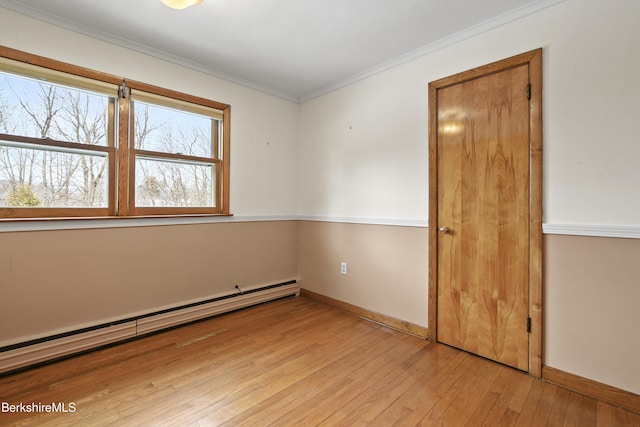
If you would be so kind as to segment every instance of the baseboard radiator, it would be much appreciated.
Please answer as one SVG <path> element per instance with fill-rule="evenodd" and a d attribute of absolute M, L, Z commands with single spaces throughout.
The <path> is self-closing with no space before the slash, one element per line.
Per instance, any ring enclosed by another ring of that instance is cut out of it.
<path fill-rule="evenodd" d="M 114 322 L 55 335 L 0 348 L 0 373 L 6 373 L 105 346 L 210 317 L 224 313 L 293 295 L 299 296 L 301 287 L 293 280 L 287 282 L 266 286 L 219 297 L 209 299 Z"/>

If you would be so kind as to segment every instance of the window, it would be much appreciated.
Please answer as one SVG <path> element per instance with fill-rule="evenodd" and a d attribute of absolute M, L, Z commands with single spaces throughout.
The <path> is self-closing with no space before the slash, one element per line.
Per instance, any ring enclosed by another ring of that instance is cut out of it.
<path fill-rule="evenodd" d="M 0 47 L 0 218 L 25 218 L 229 214 L 229 105 L 115 77 Z"/>
<path fill-rule="evenodd" d="M 132 153 L 135 178 L 131 189 L 132 203 L 137 213 L 153 214 L 157 209 L 194 212 L 216 207 L 220 167 L 223 112 L 213 109 L 170 101 L 150 94 L 138 92 L 131 95 L 133 148 Z"/>

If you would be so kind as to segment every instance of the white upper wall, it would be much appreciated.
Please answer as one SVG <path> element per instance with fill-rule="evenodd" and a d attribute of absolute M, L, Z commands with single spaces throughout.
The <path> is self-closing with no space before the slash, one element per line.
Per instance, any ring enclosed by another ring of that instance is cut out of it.
<path fill-rule="evenodd" d="M 301 106 L 211 76 L 85 36 L 3 9 L 0 15 L 0 44 L 97 70 L 232 104 L 231 209 L 237 215 L 306 215 L 345 218 L 367 218 L 428 223 L 427 82 L 539 47 L 543 47 L 544 87 L 544 222 L 554 224 L 640 225 L 640 166 L 640 148 L 635 130 L 636 100 L 640 98 L 640 85 L 636 76 L 640 65 L 640 36 L 636 25 L 640 20 L 640 3 L 633 0 L 618 0 L 615 5 L 597 0 L 568 0 L 558 5 L 458 43 L 310 101 Z"/>
<path fill-rule="evenodd" d="M 0 8 L 0 44 L 9 47 L 57 60 L 134 80 L 203 97 L 231 105 L 231 188 L 230 201 L 232 214 L 242 216 L 260 215 L 291 216 L 297 213 L 297 181 L 299 104 L 262 93 L 174 64 L 101 41 Z"/>
<path fill-rule="evenodd" d="M 637 77 L 640 66 L 640 1 L 621 0 L 614 3 L 595 0 L 568 0 L 558 5 L 463 41 L 303 104 L 300 122 L 300 214 L 344 218 L 376 218 L 401 222 L 428 219 L 428 82 L 537 48 L 543 47 L 544 222 L 554 224 L 640 225 L 640 145 L 636 128 L 640 84 Z"/>

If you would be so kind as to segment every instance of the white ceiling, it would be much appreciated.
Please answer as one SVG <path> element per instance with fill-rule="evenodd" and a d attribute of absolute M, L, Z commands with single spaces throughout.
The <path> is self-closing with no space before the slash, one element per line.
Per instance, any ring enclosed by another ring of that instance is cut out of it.
<path fill-rule="evenodd" d="M 442 47 L 454 42 L 545 8 L 562 0 L 205 0 L 200 5 L 184 10 L 169 9 L 158 0 L 0 0 L 0 6 L 104 40 L 174 62 L 293 101 L 303 101 Z"/>

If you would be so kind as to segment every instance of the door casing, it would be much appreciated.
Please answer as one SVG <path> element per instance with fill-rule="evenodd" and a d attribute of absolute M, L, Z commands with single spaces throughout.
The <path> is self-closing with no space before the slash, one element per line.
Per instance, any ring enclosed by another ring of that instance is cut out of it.
<path fill-rule="evenodd" d="M 429 299 L 428 303 L 429 315 L 429 339 L 435 342 L 437 337 L 438 283 L 438 177 L 438 110 L 437 95 L 439 89 L 522 65 L 528 65 L 531 89 L 529 108 L 529 136 L 530 177 L 529 268 L 529 316 L 531 320 L 531 330 L 529 340 L 529 374 L 541 379 L 542 369 L 542 48 L 531 51 L 460 73 L 429 83 Z"/>

